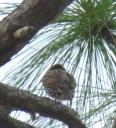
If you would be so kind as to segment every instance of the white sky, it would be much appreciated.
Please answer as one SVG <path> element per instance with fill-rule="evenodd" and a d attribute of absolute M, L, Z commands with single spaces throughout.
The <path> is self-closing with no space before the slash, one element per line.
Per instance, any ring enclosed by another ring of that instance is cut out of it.
<path fill-rule="evenodd" d="M 11 3 L 9 2 L 14 3 L 12 2 L 17 3 L 19 2 L 19 3 L 23 1 L 24 0 L 0 0 L 0 3 Z"/>

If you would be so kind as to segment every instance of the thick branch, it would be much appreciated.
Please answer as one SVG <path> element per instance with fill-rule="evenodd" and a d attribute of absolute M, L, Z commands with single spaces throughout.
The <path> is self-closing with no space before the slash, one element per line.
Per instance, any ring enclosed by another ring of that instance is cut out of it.
<path fill-rule="evenodd" d="M 12 118 L 6 114 L 4 110 L 0 108 L 0 128 L 35 128 L 31 126 L 22 122 Z"/>
<path fill-rule="evenodd" d="M 26 91 L 17 89 L 18 88 L 11 87 L 2 83 L 0 83 L 0 104 L 3 105 L 17 108 L 18 109 L 22 110 L 26 112 L 32 113 L 36 112 L 38 113 L 42 116 L 46 117 L 50 117 L 58 120 L 63 122 L 69 126 L 69 128 L 86 128 L 86 127 L 82 122 L 79 117 L 78 113 L 75 112 L 69 108 L 59 103 L 53 101 L 48 98 L 43 97 L 39 97 L 35 95 L 33 95 Z"/>
<path fill-rule="evenodd" d="M 29 41 L 35 34 L 35 33 L 43 27 L 47 25 L 52 20 L 68 5 L 74 0 L 24 0 L 21 5 L 17 8 L 10 14 L 0 22 L 0 65 L 2 65 L 9 61 L 11 57 L 15 54 L 26 45 Z M 15 31 L 25 26 L 32 26 L 34 29 L 30 34 L 22 39 L 17 39 L 13 36 Z"/>

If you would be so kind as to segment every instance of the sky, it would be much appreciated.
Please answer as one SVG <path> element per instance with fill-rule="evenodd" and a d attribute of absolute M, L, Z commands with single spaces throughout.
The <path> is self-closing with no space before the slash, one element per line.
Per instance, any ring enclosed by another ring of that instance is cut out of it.
<path fill-rule="evenodd" d="M 9 2 L 14 3 L 19 3 L 23 1 L 24 0 L 0 0 L 0 3 L 11 3 Z"/>

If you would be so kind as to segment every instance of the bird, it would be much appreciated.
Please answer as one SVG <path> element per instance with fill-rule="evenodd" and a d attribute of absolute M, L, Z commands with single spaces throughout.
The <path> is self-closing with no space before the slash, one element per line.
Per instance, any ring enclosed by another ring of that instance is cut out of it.
<path fill-rule="evenodd" d="M 70 107 L 72 104 L 72 98 L 73 100 L 76 85 L 76 81 L 74 77 L 68 72 L 66 70 L 63 66 L 64 65 L 58 64 L 54 64 L 56 65 L 51 66 L 42 78 L 41 80 L 42 84 L 44 87 L 46 92 L 49 96 L 53 98 L 57 101 L 62 101 L 66 100 L 70 101 Z"/>

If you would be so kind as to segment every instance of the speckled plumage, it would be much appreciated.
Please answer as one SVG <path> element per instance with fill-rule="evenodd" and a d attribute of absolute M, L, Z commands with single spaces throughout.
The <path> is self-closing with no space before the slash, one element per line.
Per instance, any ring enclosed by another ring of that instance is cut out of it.
<path fill-rule="evenodd" d="M 43 77 L 41 81 L 42 81 L 42 83 L 45 89 L 47 94 L 57 100 L 68 100 L 72 101 L 73 96 L 74 98 L 74 93 L 76 85 L 76 82 L 73 76 L 67 72 L 63 66 L 59 64 L 55 64 L 57 65 L 52 66 L 46 73 Z"/>

